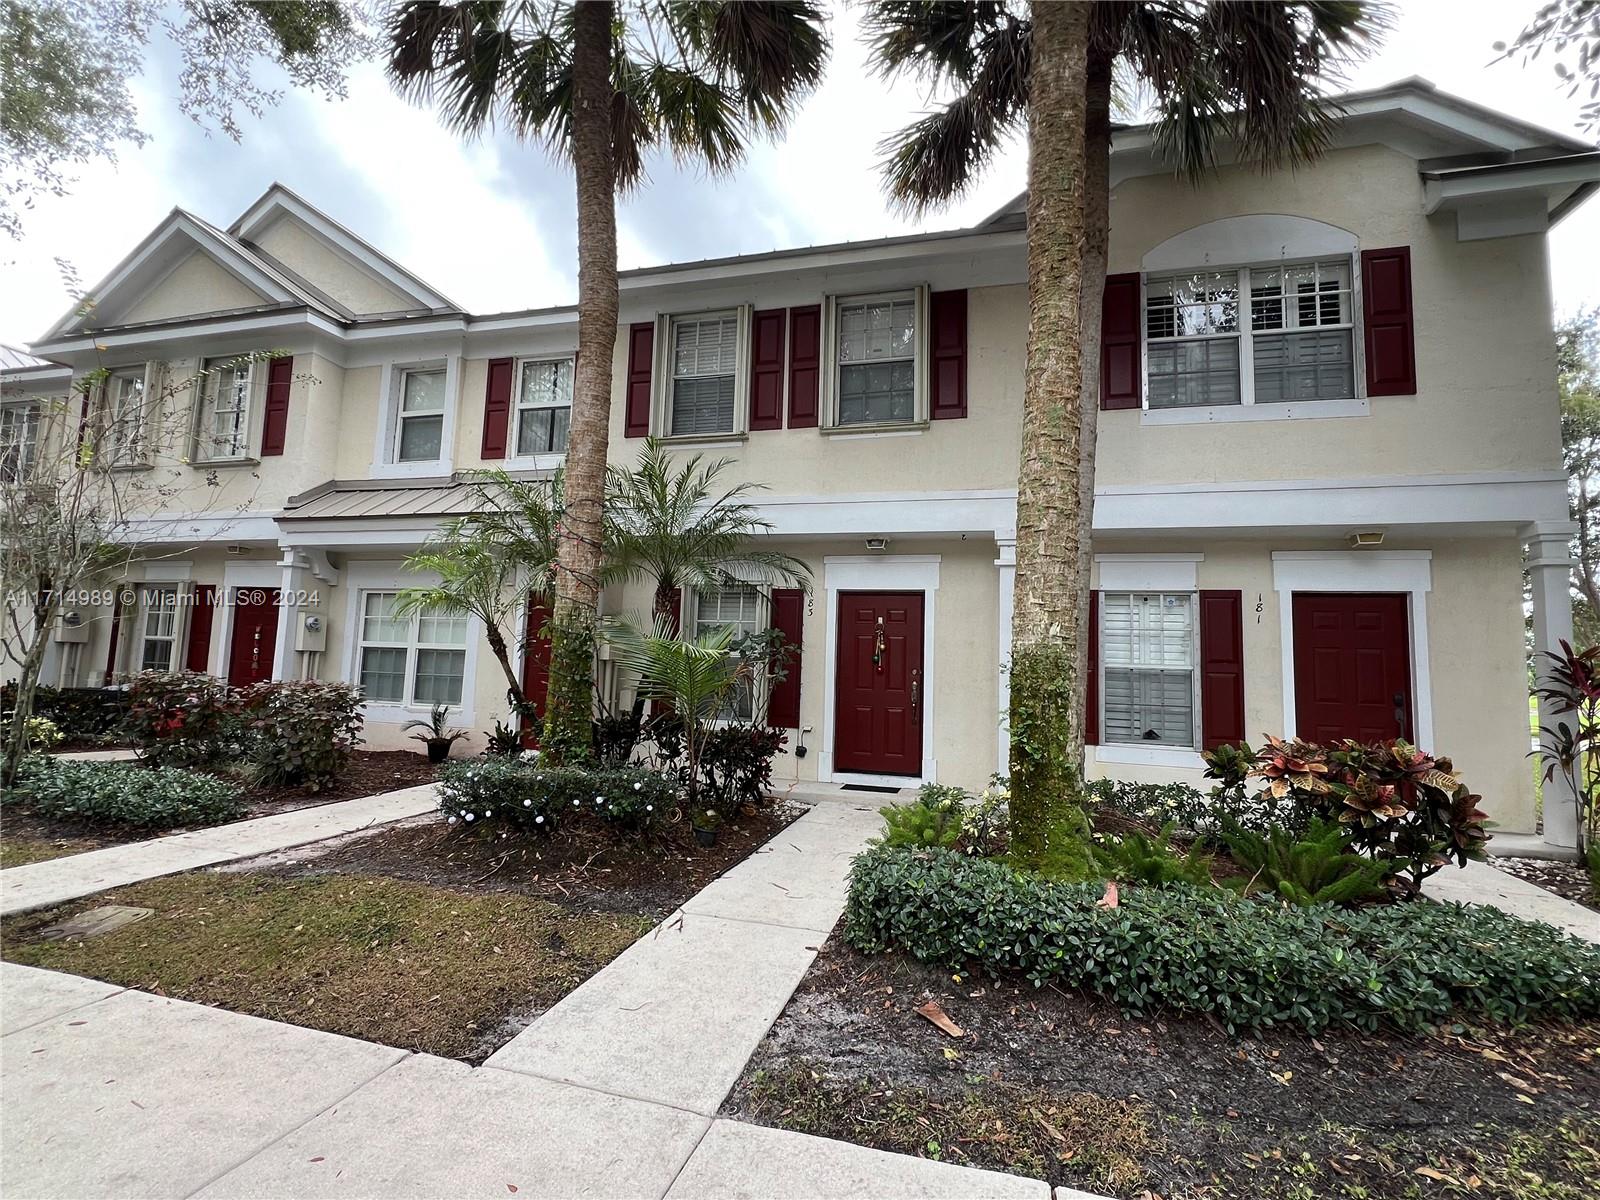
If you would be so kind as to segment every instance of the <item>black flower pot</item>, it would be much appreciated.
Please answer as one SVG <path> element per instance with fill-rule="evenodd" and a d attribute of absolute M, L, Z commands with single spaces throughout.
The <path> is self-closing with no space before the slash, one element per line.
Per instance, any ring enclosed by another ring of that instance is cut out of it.
<path fill-rule="evenodd" d="M 452 739 L 430 739 L 427 743 L 427 755 L 429 763 L 436 765 L 441 764 L 447 760 L 453 743 Z"/>
<path fill-rule="evenodd" d="M 713 828 L 703 828 L 695 826 L 693 830 L 696 842 L 701 848 L 711 848 L 717 843 L 717 830 Z"/>

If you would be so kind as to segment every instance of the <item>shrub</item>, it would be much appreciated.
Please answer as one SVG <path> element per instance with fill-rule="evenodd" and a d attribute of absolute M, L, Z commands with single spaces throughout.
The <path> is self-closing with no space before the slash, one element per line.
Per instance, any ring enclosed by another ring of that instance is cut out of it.
<path fill-rule="evenodd" d="M 879 811 L 885 822 L 885 832 L 878 844 L 898 848 L 952 848 L 961 837 L 966 794 L 962 789 L 929 783 L 921 787 L 915 800 L 906 804 L 884 806 Z"/>
<path fill-rule="evenodd" d="M 1117 908 L 1099 908 L 1100 886 L 1054 883 L 999 863 L 942 850 L 910 851 L 880 847 L 857 857 L 851 876 L 844 937 L 867 954 L 901 949 L 920 960 L 952 967 L 976 965 L 991 973 L 1019 972 L 1038 986 L 1047 982 L 1096 991 L 1136 1014 L 1162 1007 L 1212 1014 L 1230 1030 L 1289 1024 L 1314 1032 L 1334 1024 L 1374 1030 L 1384 1021 L 1404 1029 L 1424 1029 L 1460 1012 L 1508 1022 L 1547 1017 L 1586 1019 L 1600 1016 L 1600 948 L 1487 907 L 1442 905 L 1422 901 L 1347 911 L 1324 905 L 1294 907 L 1185 887 L 1129 890 Z"/>
<path fill-rule="evenodd" d="M 498 757 L 446 765 L 439 777 L 440 808 L 450 820 L 471 824 L 496 821 L 530 832 L 550 832 L 560 821 L 587 815 L 625 831 L 644 831 L 667 819 L 677 805 L 679 793 L 671 776 L 645 767 L 598 769 L 578 767 L 542 768 L 527 760 Z"/>
<path fill-rule="evenodd" d="M 593 723 L 592 738 L 595 761 L 600 767 L 620 767 L 628 764 L 641 735 L 641 715 L 632 711 L 599 717 Z"/>
<path fill-rule="evenodd" d="M 129 706 L 125 724 L 132 743 L 144 761 L 167 766 L 205 766 L 222 757 L 237 734 L 234 708 L 229 702 L 227 684 L 207 674 L 187 672 L 173 673 L 143 672 L 132 679 L 129 695 Z"/>
<path fill-rule="evenodd" d="M 63 742 L 63 735 L 56 723 L 46 717 L 32 715 L 23 724 L 23 748 L 25 752 L 47 752 Z"/>
<path fill-rule="evenodd" d="M 997 773 L 991 777 L 990 785 L 979 795 L 975 804 L 967 805 L 962 811 L 960 847 L 968 854 L 996 857 L 1005 854 L 1009 845 L 1009 788 L 1007 779 Z"/>
<path fill-rule="evenodd" d="M 1101 836 L 1095 840 L 1094 850 L 1099 867 L 1109 876 L 1122 881 L 1153 886 L 1182 883 L 1200 886 L 1210 884 L 1212 857 L 1196 849 L 1186 853 L 1170 844 L 1177 825 L 1169 820 L 1153 839 L 1138 831 L 1131 831 L 1119 836 Z"/>
<path fill-rule="evenodd" d="M 96 824 L 155 829 L 214 824 L 236 819 L 244 814 L 237 785 L 206 775 L 170 767 L 150 767 L 127 763 L 32 758 L 25 759 L 15 792 L 6 799 L 18 801 L 41 816 Z"/>
<path fill-rule="evenodd" d="M 1221 782 L 1208 793 L 1182 782 L 1153 784 L 1101 779 L 1090 781 L 1085 787 L 1091 806 L 1106 809 L 1132 821 L 1159 827 L 1172 822 L 1178 832 L 1204 838 L 1214 838 L 1229 821 L 1240 827 L 1263 832 L 1272 828 L 1297 828 L 1304 820 L 1291 801 L 1280 800 L 1268 794 L 1249 797 L 1243 787 Z"/>
<path fill-rule="evenodd" d="M 41 685 L 35 688 L 32 710 L 34 715 L 53 721 L 67 743 L 101 744 L 119 740 L 123 735 L 122 727 L 128 708 L 128 692 L 118 688 L 55 688 Z M 17 692 L 15 682 L 6 682 L 0 689 L 0 714 L 14 711 Z"/>
<path fill-rule="evenodd" d="M 301 680 L 258 683 L 236 694 L 235 705 L 245 731 L 249 756 L 257 778 L 268 786 L 302 785 L 316 792 L 332 785 L 346 767 L 351 752 L 362 740 L 361 696 L 357 688 L 346 683 Z"/>
<path fill-rule="evenodd" d="M 700 759 L 702 783 L 701 802 L 727 813 L 733 812 L 742 804 L 759 805 L 770 788 L 774 756 L 788 739 L 784 731 L 758 725 L 732 724 L 713 730 L 706 736 Z"/>
<path fill-rule="evenodd" d="M 1338 824 L 1317 818 L 1300 838 L 1280 828 L 1263 835 L 1234 827 L 1223 830 L 1222 839 L 1234 861 L 1249 874 L 1249 878 L 1229 883 L 1248 895 L 1264 893 L 1298 905 L 1359 903 L 1388 895 L 1384 883 L 1388 873 L 1386 866 L 1353 852 L 1346 829 Z"/>

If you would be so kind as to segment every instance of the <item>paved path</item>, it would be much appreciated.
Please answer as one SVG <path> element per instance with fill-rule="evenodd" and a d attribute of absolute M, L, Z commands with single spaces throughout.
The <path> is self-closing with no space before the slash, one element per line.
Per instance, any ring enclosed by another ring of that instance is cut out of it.
<path fill-rule="evenodd" d="M 62 752 L 53 756 L 63 760 L 86 761 L 134 761 L 137 757 L 136 751 L 128 748 Z"/>
<path fill-rule="evenodd" d="M 1600 943 L 1600 912 L 1596 912 L 1527 881 L 1497 869 L 1487 863 L 1469 862 L 1465 868 L 1446 867 L 1427 879 L 1423 886 L 1424 894 L 1436 900 L 1492 905 L 1523 919 L 1542 921 L 1562 929 L 1576 937 Z"/>
<path fill-rule="evenodd" d="M 9 1197 L 495 1197 L 763 1198 L 1051 1200 L 1047 1184 L 715 1118 L 717 1107 L 805 971 L 843 906 L 847 861 L 879 827 L 871 808 L 834 803 L 811 811 L 557 1005 L 480 1068 L 21 966 L 0 963 L 0 1026 L 7 1118 L 0 1126 L 0 1189 Z M 1085 1195 L 1057 1189 L 1057 1200 Z"/>
<path fill-rule="evenodd" d="M 434 785 L 429 784 L 361 798 L 325 804 L 284 813 L 59 858 L 0 871 L 0 916 L 41 908 L 148 879 L 285 849 L 432 811 L 437 807 Z"/>

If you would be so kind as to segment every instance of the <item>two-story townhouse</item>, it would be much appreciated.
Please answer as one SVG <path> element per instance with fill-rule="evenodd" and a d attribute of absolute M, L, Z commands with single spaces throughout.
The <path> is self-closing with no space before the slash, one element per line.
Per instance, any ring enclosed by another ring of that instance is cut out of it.
<path fill-rule="evenodd" d="M 1455 758 L 1504 830 L 1533 829 L 1522 579 L 1530 569 L 1535 641 L 1547 646 L 1570 630 L 1565 479 L 1561 472 L 1546 232 L 1600 183 L 1600 153 L 1410 80 L 1347 98 L 1336 148 L 1312 167 L 1268 173 L 1227 165 L 1198 186 L 1174 179 L 1141 126 L 1116 131 L 1094 526 L 1096 559 L 1086 740 L 1092 774 L 1199 782 L 1203 748 L 1268 732 L 1322 738 L 1403 736 Z M 626 465 L 649 434 L 682 451 L 730 458 L 729 479 L 753 481 L 774 542 L 811 567 L 810 593 L 754 586 L 680 597 L 684 627 L 778 625 L 802 651 L 772 703 L 772 722 L 791 730 L 778 778 L 884 787 L 935 779 L 975 786 L 1006 763 L 1004 728 L 1027 302 L 1025 209 L 1020 199 L 974 228 L 625 271 L 614 375 L 611 458 Z M 565 444 L 577 321 L 571 307 L 473 317 L 284 189 L 275 186 L 226 232 L 177 212 L 100 287 L 91 320 L 68 318 L 32 347 L 54 383 L 101 363 L 151 372 L 265 347 L 283 353 L 217 398 L 211 382 L 194 400 L 196 443 L 221 435 L 193 464 L 196 482 L 236 479 L 227 511 L 194 518 L 159 557 L 135 568 L 128 609 L 89 614 L 87 641 L 54 656 L 50 681 L 90 684 L 145 666 L 187 665 L 239 680 L 307 675 L 361 682 L 374 742 L 440 700 L 473 730 L 507 715 L 502 681 L 472 620 L 393 617 L 405 556 L 468 501 L 462 473 L 486 465 L 539 474 L 559 464 Z M 649 612 L 648 584 L 609 588 L 607 613 Z M 603 663 L 602 686 L 617 700 L 627 688 Z M 536 647 L 523 664 L 531 688 L 541 672 Z M 1553 808 L 1546 836 L 1571 838 Z"/>

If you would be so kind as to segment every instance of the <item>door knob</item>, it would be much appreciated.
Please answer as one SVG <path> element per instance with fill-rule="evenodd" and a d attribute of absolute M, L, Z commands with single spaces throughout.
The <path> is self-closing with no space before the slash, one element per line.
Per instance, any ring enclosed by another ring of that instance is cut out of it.
<path fill-rule="evenodd" d="M 914 712 L 919 711 L 920 685 L 920 671 L 914 668 L 911 673 L 910 695 L 911 705 Z"/>
<path fill-rule="evenodd" d="M 1403 738 L 1408 736 L 1406 705 L 1404 693 L 1396 692 L 1393 697 L 1394 709 L 1394 718 L 1399 731 L 1399 736 Z"/>

